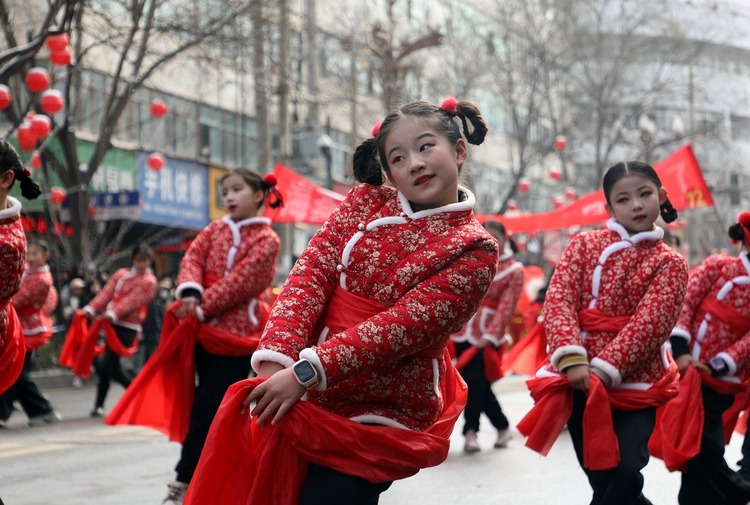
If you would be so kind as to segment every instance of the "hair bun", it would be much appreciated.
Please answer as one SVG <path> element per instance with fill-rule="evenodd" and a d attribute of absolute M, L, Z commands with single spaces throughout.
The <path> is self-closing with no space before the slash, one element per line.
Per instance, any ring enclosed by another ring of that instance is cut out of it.
<path fill-rule="evenodd" d="M 274 187 L 276 186 L 278 181 L 276 175 L 273 173 L 268 173 L 263 176 L 263 183 L 270 187 Z"/>
<path fill-rule="evenodd" d="M 454 97 L 450 96 L 443 99 L 439 104 L 439 108 L 452 115 L 456 115 L 458 112 L 458 100 Z"/>

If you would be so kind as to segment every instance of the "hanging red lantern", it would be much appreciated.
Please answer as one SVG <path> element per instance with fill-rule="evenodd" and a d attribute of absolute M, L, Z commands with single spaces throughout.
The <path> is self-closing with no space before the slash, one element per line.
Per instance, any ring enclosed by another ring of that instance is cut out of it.
<path fill-rule="evenodd" d="M 677 230 L 678 229 L 685 229 L 686 227 L 686 220 L 682 219 L 679 219 L 675 222 Z"/>
<path fill-rule="evenodd" d="M 40 104 L 42 111 L 49 115 L 53 115 L 62 110 L 64 103 L 63 95 L 59 90 L 51 89 L 43 93 L 40 99 Z"/>
<path fill-rule="evenodd" d="M 554 207 L 554 208 L 558 208 L 564 205 L 565 201 L 561 195 L 554 195 L 551 200 Z"/>
<path fill-rule="evenodd" d="M 150 107 L 150 112 L 153 117 L 160 118 L 166 115 L 168 109 L 166 103 L 160 100 L 156 99 L 151 102 Z"/>
<path fill-rule="evenodd" d="M 67 66 L 71 63 L 72 59 L 72 53 L 70 47 L 67 46 L 62 49 L 50 52 L 49 58 L 53 65 L 60 66 Z"/>
<path fill-rule="evenodd" d="M 0 110 L 5 110 L 10 106 L 12 99 L 10 89 L 9 87 L 3 84 L 0 84 Z"/>
<path fill-rule="evenodd" d="M 61 205 L 64 201 L 66 197 L 66 193 L 65 190 L 59 187 L 52 187 L 49 194 L 50 200 L 53 205 Z"/>
<path fill-rule="evenodd" d="M 69 42 L 69 38 L 67 33 L 60 33 L 56 34 L 51 34 L 46 37 L 45 42 L 46 45 L 51 52 L 59 51 L 63 49 L 68 46 Z"/>
<path fill-rule="evenodd" d="M 550 178 L 554 181 L 558 181 L 562 178 L 562 173 L 560 169 L 558 168 L 551 168 L 549 174 Z"/>
<path fill-rule="evenodd" d="M 27 88 L 31 91 L 37 93 L 43 91 L 50 84 L 50 78 L 48 72 L 44 68 L 38 67 L 34 67 L 26 74 L 25 81 Z"/>
<path fill-rule="evenodd" d="M 567 139 L 564 135 L 559 135 L 555 137 L 554 142 L 554 148 L 558 151 L 562 151 L 566 149 L 567 145 Z"/>
<path fill-rule="evenodd" d="M 89 203 L 88 211 L 88 215 L 90 219 L 94 219 L 95 215 L 96 215 L 96 208 L 94 205 L 90 204 Z"/>
<path fill-rule="evenodd" d="M 675 222 L 671 222 L 670 224 L 669 222 L 667 226 L 669 231 L 674 231 L 677 229 L 677 225 Z"/>
<path fill-rule="evenodd" d="M 147 162 L 150 169 L 154 171 L 158 171 L 162 169 L 164 165 L 165 161 L 164 157 L 158 153 L 152 153 L 148 158 Z"/>
<path fill-rule="evenodd" d="M 519 207 L 517 202 L 514 200 L 509 200 L 506 206 L 506 210 L 510 211 L 514 211 L 518 210 Z"/>
<path fill-rule="evenodd" d="M 30 159 L 30 163 L 33 168 L 38 170 L 41 168 L 42 162 L 40 153 L 38 151 L 34 151 L 31 156 Z"/>
<path fill-rule="evenodd" d="M 574 187 L 569 187 L 565 189 L 565 197 L 569 200 L 573 200 L 577 197 L 577 193 Z"/>
<path fill-rule="evenodd" d="M 41 139 L 47 136 L 51 131 L 52 125 L 51 120 L 49 117 L 42 114 L 35 114 L 31 119 L 31 127 L 32 131 L 37 139 Z"/>
<path fill-rule="evenodd" d="M 32 128 L 31 122 L 24 120 L 20 126 L 19 126 L 17 131 L 19 147 L 22 151 L 26 151 L 27 152 L 32 151 L 36 148 L 36 144 L 37 138 Z"/>
<path fill-rule="evenodd" d="M 527 178 L 523 177 L 519 179 L 517 188 L 521 193 L 525 193 L 531 190 L 531 181 Z"/>

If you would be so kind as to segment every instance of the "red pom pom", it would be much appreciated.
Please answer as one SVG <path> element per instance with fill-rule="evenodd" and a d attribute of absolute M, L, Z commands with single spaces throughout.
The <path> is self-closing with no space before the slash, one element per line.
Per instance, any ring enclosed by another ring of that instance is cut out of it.
<path fill-rule="evenodd" d="M 23 169 L 24 174 L 28 177 L 31 177 L 31 173 L 29 169 L 25 167 Z"/>
<path fill-rule="evenodd" d="M 439 108 L 451 114 L 457 114 L 458 110 L 458 100 L 454 97 L 448 97 L 440 101 Z"/>
<path fill-rule="evenodd" d="M 372 126 L 371 133 L 373 138 L 377 137 L 379 133 L 381 128 L 382 122 L 377 122 Z"/>
<path fill-rule="evenodd" d="M 742 225 L 746 227 L 750 227 L 750 212 L 748 211 L 743 211 L 738 215 L 737 222 Z"/>
<path fill-rule="evenodd" d="M 277 183 L 277 178 L 274 173 L 266 173 L 263 178 L 263 182 L 267 185 L 271 187 L 275 187 Z"/>

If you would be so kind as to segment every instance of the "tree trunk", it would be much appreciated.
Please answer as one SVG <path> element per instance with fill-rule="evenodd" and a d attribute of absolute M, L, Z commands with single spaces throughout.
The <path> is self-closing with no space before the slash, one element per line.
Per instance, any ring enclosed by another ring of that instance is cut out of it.
<path fill-rule="evenodd" d="M 263 10 L 263 2 L 256 0 L 253 5 L 251 13 L 253 28 L 253 52 L 254 74 L 256 117 L 258 131 L 257 148 L 257 158 L 258 168 L 262 173 L 271 167 L 271 146 L 269 122 L 268 95 L 268 83 L 265 62 L 265 38 L 263 30 L 264 21 Z"/>

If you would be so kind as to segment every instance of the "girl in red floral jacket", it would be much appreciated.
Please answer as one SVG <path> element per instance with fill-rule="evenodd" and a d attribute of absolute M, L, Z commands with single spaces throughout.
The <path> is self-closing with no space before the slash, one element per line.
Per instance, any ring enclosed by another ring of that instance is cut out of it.
<path fill-rule="evenodd" d="M 268 316 L 268 310 L 259 298 L 273 281 L 277 258 L 280 248 L 280 239 L 270 226 L 270 220 L 260 215 L 266 204 L 274 208 L 283 204 L 282 197 L 275 187 L 276 179 L 272 173 L 263 177 L 253 170 L 239 169 L 225 175 L 220 182 L 227 214 L 221 219 L 214 221 L 196 237 L 181 262 L 176 293 L 179 306 L 175 313 L 179 319 L 193 314 L 203 321 L 243 340 L 259 334 Z M 181 457 L 176 467 L 176 480 L 169 484 L 165 505 L 181 504 L 202 452 L 209 428 L 225 393 L 230 385 L 248 377 L 250 370 L 250 352 L 218 354 L 209 351 L 199 342 L 195 347 L 194 360 L 198 378 L 187 435 L 182 443 Z"/>
<path fill-rule="evenodd" d="M 578 460 L 587 476 L 593 491 L 592 505 L 631 505 L 652 503 L 642 495 L 643 479 L 641 471 L 649 461 L 648 441 L 655 424 L 656 408 L 676 395 L 678 372 L 668 350 L 667 340 L 679 313 L 687 282 L 687 264 L 684 258 L 662 242 L 663 230 L 654 224 L 660 214 L 667 223 L 678 217 L 656 173 L 650 165 L 640 162 L 622 162 L 606 171 L 602 184 L 610 218 L 605 229 L 577 234 L 564 251 L 550 282 L 544 304 L 544 323 L 551 364 L 528 383 L 537 404 L 518 426 L 520 432 L 528 436 L 527 445 L 545 455 L 567 422 Z"/>
<path fill-rule="evenodd" d="M 0 395 L 13 385 L 20 374 L 24 363 L 25 351 L 22 328 L 15 311 L 10 301 L 12 296 L 19 290 L 26 260 L 26 239 L 20 219 L 21 205 L 19 201 L 8 195 L 15 181 L 19 179 L 21 192 L 25 198 L 36 199 L 41 193 L 41 188 L 32 178 L 29 170 L 23 167 L 17 153 L 7 141 L 0 139 Z"/>
<path fill-rule="evenodd" d="M 227 395 L 227 417 L 216 418 L 208 439 L 232 443 L 222 453 L 213 446 L 201 463 L 188 499 L 190 503 L 375 504 L 394 479 L 413 475 L 420 468 L 441 463 L 447 455 L 450 431 L 464 404 L 465 392 L 446 351 L 448 340 L 475 312 L 494 275 L 498 254 L 497 243 L 473 217 L 474 194 L 459 185 L 459 174 L 468 154 L 466 141 L 479 145 L 488 131 L 475 105 L 447 98 L 440 106 L 415 101 L 389 114 L 354 154 L 354 175 L 359 182 L 313 238 L 291 272 L 273 308 L 252 363 L 260 378 L 237 384 Z M 235 399 L 251 409 L 252 422 L 242 421 L 250 433 L 249 449 L 235 438 L 242 430 L 228 432 L 225 421 L 241 414 L 233 407 Z M 249 465 L 255 465 L 251 478 L 246 478 Z M 456 118 L 464 124 L 464 140 Z M 237 478 L 227 477 L 226 472 L 237 472 Z M 383 174 L 392 185 L 385 187 Z M 231 489 L 220 481 L 233 482 Z M 272 443 L 274 450 L 261 450 Z"/>
<path fill-rule="evenodd" d="M 735 401 L 737 395 L 747 392 L 750 382 L 750 262 L 747 251 L 750 246 L 750 212 L 741 212 L 737 222 L 729 228 L 729 237 L 743 244 L 745 250 L 737 257 L 716 254 L 709 257 L 691 273 L 686 295 L 679 318 L 670 338 L 673 354 L 682 375 L 693 369 L 700 374 L 699 386 L 689 394 L 702 398 L 703 426 L 699 452 L 685 463 L 678 503 L 685 505 L 710 503 L 720 505 L 746 504 L 750 499 L 750 485 L 729 468 L 724 458 L 725 437 L 722 416 Z M 691 382 L 683 381 L 680 388 L 684 388 Z"/>
<path fill-rule="evenodd" d="M 57 422 L 62 418 L 31 377 L 31 371 L 34 365 L 34 350 L 46 343 L 52 335 L 52 319 L 50 315 L 56 306 L 57 298 L 52 276 L 48 265 L 49 249 L 45 241 L 37 241 L 28 246 L 27 270 L 24 274 L 19 291 L 13 296 L 12 303 L 18 314 L 24 334 L 26 354 L 22 372 L 12 388 L 0 397 L 0 424 L 4 424 L 13 412 L 13 401 L 18 401 L 28 417 L 31 426 Z"/>
<path fill-rule="evenodd" d="M 465 424 L 463 430 L 465 438 L 464 452 L 473 453 L 480 450 L 477 438 L 481 412 L 485 413 L 497 431 L 494 447 L 499 448 L 505 447 L 511 437 L 508 420 L 491 388 L 493 382 L 501 377 L 502 355 L 508 343 L 507 328 L 514 314 L 523 286 L 524 277 L 522 264 L 514 260 L 515 244 L 508 239 L 505 227 L 499 221 L 486 221 L 483 226 L 498 242 L 502 254 L 497 267 L 496 274 L 477 312 L 460 332 L 450 336 L 455 345 L 458 360 L 456 365 L 469 388 L 466 408 L 464 412 Z"/>
<path fill-rule="evenodd" d="M 83 308 L 83 312 L 88 318 L 101 317 L 112 325 L 122 346 L 128 349 L 128 356 L 136 351 L 138 334 L 141 330 L 141 324 L 145 318 L 148 306 L 155 295 L 157 285 L 157 281 L 150 267 L 153 261 L 153 251 L 144 244 L 138 244 L 133 250 L 131 257 L 132 267 L 119 269 L 111 276 L 103 288 L 90 303 Z M 94 360 L 94 365 L 97 375 L 97 383 L 95 404 L 90 416 L 99 417 L 103 416 L 106 397 L 112 380 L 127 388 L 132 380 L 121 368 L 120 354 L 107 345 L 103 353 Z"/>

